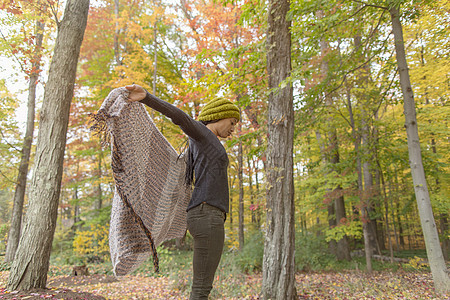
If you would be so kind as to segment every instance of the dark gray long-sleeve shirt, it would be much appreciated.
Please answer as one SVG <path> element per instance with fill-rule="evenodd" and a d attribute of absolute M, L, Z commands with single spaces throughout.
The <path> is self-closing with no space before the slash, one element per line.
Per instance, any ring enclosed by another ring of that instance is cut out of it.
<path fill-rule="evenodd" d="M 170 118 L 174 124 L 178 125 L 189 137 L 190 156 L 192 154 L 193 161 L 194 177 L 195 177 L 193 194 L 188 206 L 187 211 L 205 202 L 218 208 L 224 212 L 228 213 L 229 209 L 229 195 L 227 169 L 229 161 L 225 149 L 217 136 L 202 123 L 195 120 L 178 108 L 154 96 L 147 92 L 146 97 L 141 102 Z"/>

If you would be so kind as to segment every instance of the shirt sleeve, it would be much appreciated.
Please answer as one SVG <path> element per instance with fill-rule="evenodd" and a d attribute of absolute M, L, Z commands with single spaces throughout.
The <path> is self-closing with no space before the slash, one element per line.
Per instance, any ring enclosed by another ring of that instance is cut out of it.
<path fill-rule="evenodd" d="M 162 100 L 155 96 L 147 92 L 146 97 L 142 100 L 140 102 L 161 113 L 171 119 L 173 123 L 179 126 L 185 134 L 195 140 L 202 140 L 203 134 L 201 128 L 202 124 L 194 119 L 188 115 L 183 111 L 175 106 L 167 102 Z"/>

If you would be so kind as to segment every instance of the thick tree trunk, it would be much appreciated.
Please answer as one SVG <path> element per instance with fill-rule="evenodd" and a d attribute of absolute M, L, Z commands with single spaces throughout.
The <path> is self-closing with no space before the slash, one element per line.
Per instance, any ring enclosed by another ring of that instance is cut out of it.
<path fill-rule="evenodd" d="M 286 0 L 270 0 L 268 14 L 267 50 L 267 69 L 269 76 L 269 89 L 277 89 L 269 94 L 268 113 L 267 179 L 267 209 L 266 232 L 263 262 L 263 274 L 262 293 L 264 299 L 272 299 L 287 300 L 296 299 L 294 254 L 295 240 L 294 195 L 293 172 L 293 144 L 294 130 L 293 91 L 291 83 L 287 83 L 282 89 L 279 85 L 290 76 L 291 68 L 291 42 L 290 23 L 287 19 L 287 14 L 290 8 L 290 2 Z"/>
<path fill-rule="evenodd" d="M 86 25 L 89 6 L 89 0 L 67 0 L 63 19 L 58 25 L 58 34 L 56 40 L 54 54 L 51 64 L 40 117 L 39 133 L 37 143 L 35 164 L 29 199 L 29 205 L 25 220 L 25 224 L 14 261 L 12 265 L 7 288 L 11 290 L 29 290 L 35 288 L 45 288 L 50 255 L 57 215 L 67 131 L 70 105 L 73 96 L 75 77 L 80 48 Z"/>
<path fill-rule="evenodd" d="M 407 136 L 410 164 L 416 198 L 424 237 L 425 241 L 428 259 L 436 290 L 440 293 L 450 293 L 450 279 L 443 255 L 439 240 L 436 224 L 434 218 L 423 165 L 422 160 L 416 115 L 413 91 L 411 86 L 404 45 L 402 27 L 400 20 L 400 16 L 399 7 L 393 6 L 390 10 L 395 43 L 396 56 L 400 78 L 400 83 L 402 90 L 404 102 L 405 125 Z"/>
<path fill-rule="evenodd" d="M 30 74 L 29 89 L 27 105 L 27 120 L 24 141 L 14 197 L 10 230 L 8 235 L 8 239 L 5 257 L 5 262 L 9 262 L 13 261 L 19 242 L 22 224 L 23 207 L 25 195 L 28 171 L 34 130 L 35 110 L 36 86 L 39 78 L 41 57 L 41 51 L 43 38 L 44 24 L 38 21 L 36 23 L 36 42 L 34 60 L 32 65 L 34 73 Z"/>

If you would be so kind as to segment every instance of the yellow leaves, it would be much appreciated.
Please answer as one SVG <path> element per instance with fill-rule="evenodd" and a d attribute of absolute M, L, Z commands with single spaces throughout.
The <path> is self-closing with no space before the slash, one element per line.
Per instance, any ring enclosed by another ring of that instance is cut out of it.
<path fill-rule="evenodd" d="M 226 231 L 226 247 L 230 250 L 235 250 L 239 249 L 239 244 L 238 233 L 237 228 L 233 228 L 231 227 L 227 230 Z"/>
<path fill-rule="evenodd" d="M 103 225 L 91 225 L 89 230 L 81 231 L 77 230 L 75 238 L 73 244 L 74 252 L 80 255 L 88 255 L 90 254 L 98 256 L 107 256 L 109 252 L 109 242 L 108 238 L 109 228 Z"/>
<path fill-rule="evenodd" d="M 418 271 L 425 269 L 426 269 L 426 265 L 423 260 L 422 258 L 415 256 L 413 257 L 415 258 L 411 258 L 405 266 L 406 266 L 415 270 Z"/>
<path fill-rule="evenodd" d="M 447 12 L 449 4 L 449 0 L 438 0 L 431 4 L 423 7 L 423 11 L 418 19 L 414 22 L 405 27 L 405 33 L 406 43 L 411 45 L 407 48 L 408 56 L 408 62 L 410 69 L 411 82 L 413 86 L 416 98 L 431 101 L 449 97 L 448 81 L 448 77 L 450 73 L 449 42 L 447 38 L 449 17 Z M 447 10 L 442 8 L 447 6 Z"/>

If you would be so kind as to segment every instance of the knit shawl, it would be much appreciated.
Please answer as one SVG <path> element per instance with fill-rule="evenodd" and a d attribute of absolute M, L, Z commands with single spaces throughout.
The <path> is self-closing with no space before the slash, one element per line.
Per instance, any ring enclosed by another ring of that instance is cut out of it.
<path fill-rule="evenodd" d="M 191 189 L 184 184 L 186 164 L 167 140 L 158 130 L 145 109 L 143 103 L 127 101 L 128 91 L 124 88 L 118 88 L 111 91 L 96 114 L 92 115 L 94 123 L 91 129 L 105 136 L 111 146 L 111 163 L 115 186 L 115 191 L 112 202 L 109 238 L 110 251 L 114 275 L 119 276 L 128 274 L 134 270 L 152 254 L 155 271 L 159 269 L 156 247 L 166 240 L 183 237 L 186 230 L 186 210 L 191 194 Z"/>

